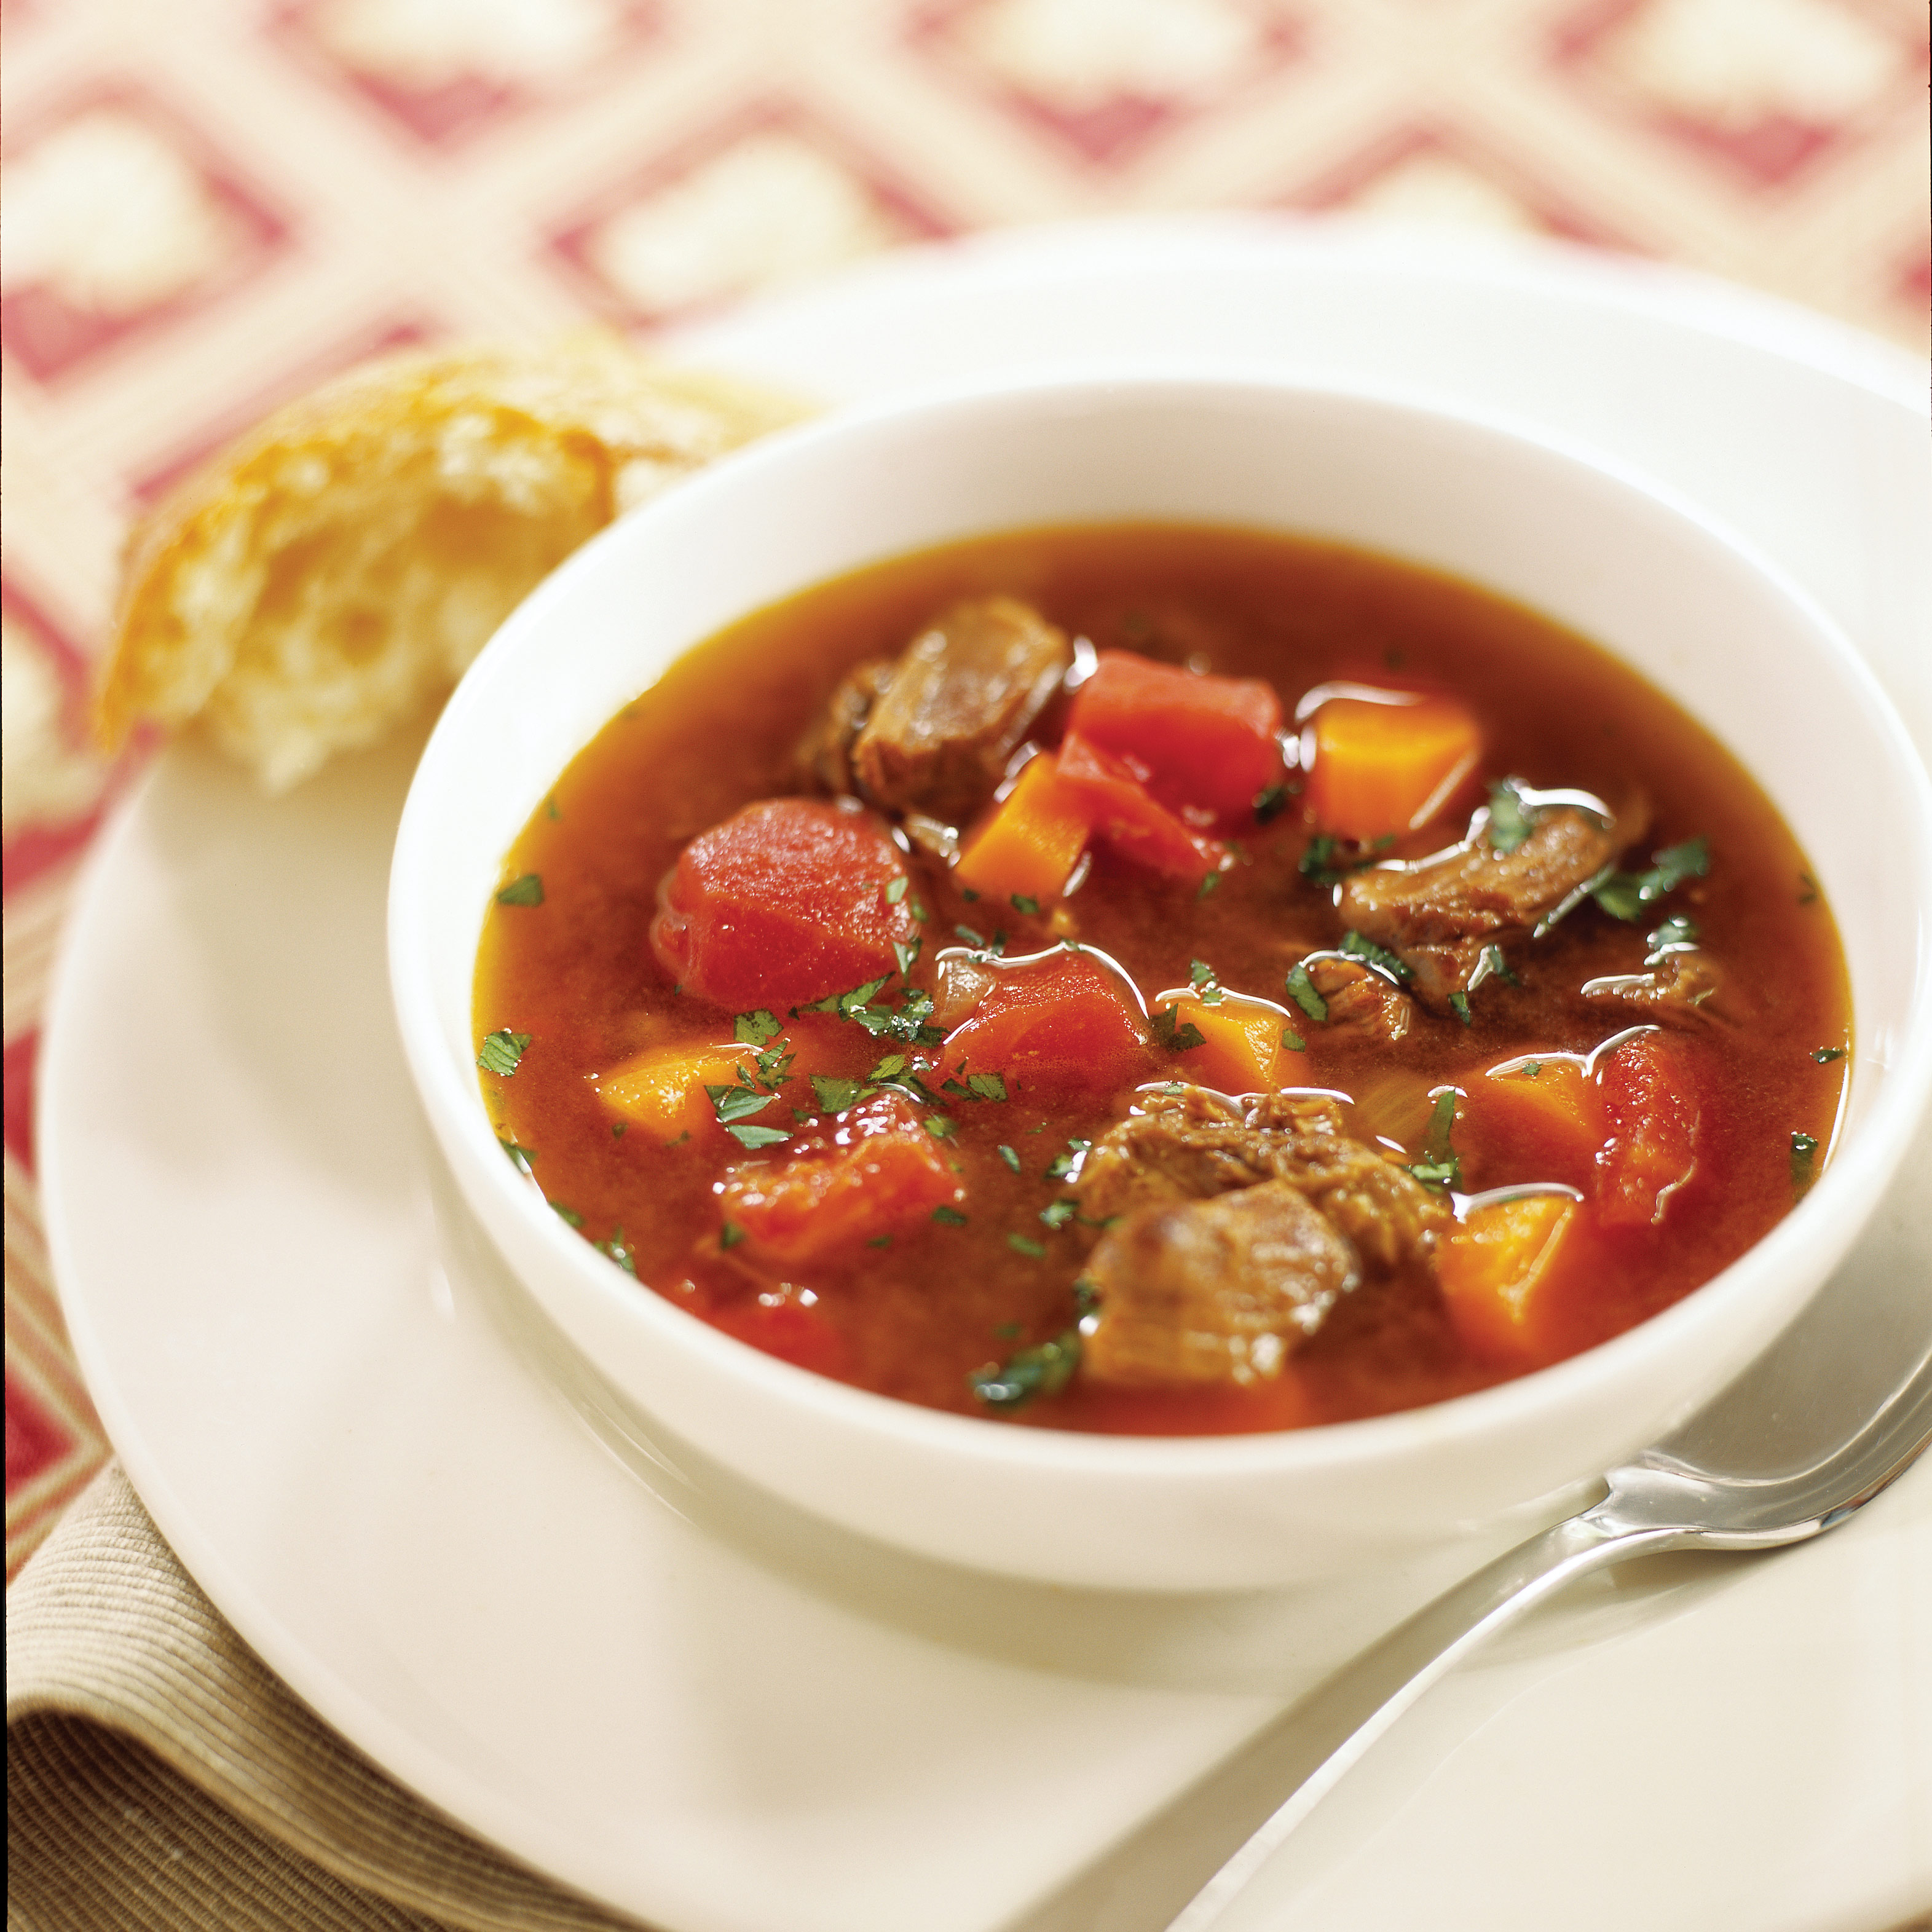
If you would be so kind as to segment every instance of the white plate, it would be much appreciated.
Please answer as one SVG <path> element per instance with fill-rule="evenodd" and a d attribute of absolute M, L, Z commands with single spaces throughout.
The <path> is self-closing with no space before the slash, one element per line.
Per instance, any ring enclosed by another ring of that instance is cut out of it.
<path fill-rule="evenodd" d="M 415 747 L 351 760 L 274 804 L 203 754 L 175 750 L 104 837 L 73 918 L 44 1047 L 41 1172 L 53 1256 L 78 1354 L 115 1445 L 164 1534 L 242 1634 L 320 1712 L 382 1764 L 471 1826 L 565 1880 L 678 1932 L 992 1932 L 1034 1905 L 1442 1577 L 1417 1570 L 1312 1597 L 1165 1600 L 1082 1595 L 952 1576 L 864 1550 L 716 1482 L 687 1486 L 605 1445 L 499 1322 L 487 1264 L 436 1258 L 428 1165 L 391 1023 L 382 961 L 386 860 Z M 1243 1922 L 1314 1927 L 1876 1928 L 1932 1901 L 1932 1469 L 1921 1470 L 1826 1542 L 1766 1562 L 1654 1564 L 1559 1605 L 1432 1695 L 1323 1808 L 1269 1871 Z M 1233 219 L 1047 232 L 903 258 L 687 338 L 687 351 L 838 398 L 971 370 L 1170 350 L 1399 380 L 1583 436 L 1692 494 L 1782 560 L 1864 644 L 1920 738 L 1931 729 L 1923 375 L 1908 358 L 1791 309 L 1661 272 L 1542 249 L 1474 260 L 1357 234 Z M 1854 1267 L 1932 1270 L 1932 1197 L 1894 1199 Z M 1128 1898 L 1109 1924 L 1144 1923 Z"/>

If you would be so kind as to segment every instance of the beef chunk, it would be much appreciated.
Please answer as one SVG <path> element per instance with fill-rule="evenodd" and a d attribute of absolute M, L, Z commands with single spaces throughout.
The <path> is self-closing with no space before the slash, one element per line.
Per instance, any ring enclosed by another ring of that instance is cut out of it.
<path fill-rule="evenodd" d="M 1640 827 L 1607 826 L 1592 814 L 1568 805 L 1544 810 L 1528 837 L 1511 852 L 1500 853 L 1480 836 L 1431 861 L 1372 867 L 1353 874 L 1340 888 L 1338 906 L 1344 920 L 1364 937 L 1396 952 L 1413 970 L 1417 992 L 1436 1006 L 1468 985 L 1485 946 L 1499 934 L 1532 927 L 1610 863 Z"/>
<path fill-rule="evenodd" d="M 1306 962 L 1310 982 L 1327 1005 L 1326 1029 L 1358 1033 L 1388 1046 L 1397 1043 L 1408 1034 L 1413 1016 L 1413 1001 L 1405 992 L 1356 960 L 1328 956 Z"/>
<path fill-rule="evenodd" d="M 1214 1198 L 1142 1208 L 1106 1234 L 1090 1257 L 1085 1275 L 1099 1295 L 1099 1312 L 1082 1344 L 1083 1372 L 1100 1382 L 1131 1386 L 1251 1383 L 1277 1373 L 1288 1352 L 1316 1328 L 1334 1302 L 1360 1280 L 1358 1260 L 1349 1242 L 1289 1184 L 1271 1180 Z"/>
<path fill-rule="evenodd" d="M 850 745 L 850 766 L 860 790 L 886 809 L 918 812 L 950 825 L 962 825 L 988 802 L 1032 723 L 1058 690 L 1072 656 L 1066 635 L 1024 603 L 1005 596 L 963 600 L 942 610 L 903 652 Z"/>
<path fill-rule="evenodd" d="M 873 706 L 890 685 L 893 667 L 890 660 L 879 659 L 863 663 L 848 674 L 836 689 L 823 714 L 799 744 L 796 758 L 806 780 L 835 795 L 850 795 L 856 790 L 850 762 L 852 748 Z"/>
<path fill-rule="evenodd" d="M 1203 1198 L 1279 1180 L 1294 1186 L 1379 1267 L 1394 1268 L 1450 1222 L 1448 1205 L 1378 1151 L 1347 1134 L 1336 1102 L 1324 1096 L 1273 1094 L 1242 1107 L 1204 1089 L 1184 1087 L 1178 1094 L 1148 1095 L 1144 1109 L 1101 1135 L 1086 1155 L 1078 1185 L 1084 1216 L 1098 1222 L 1166 1202 Z"/>
<path fill-rule="evenodd" d="M 1582 989 L 1586 997 L 1618 999 L 1653 1010 L 1653 1016 L 1660 1019 L 1683 1018 L 1700 1012 L 1720 989 L 1724 981 L 1718 968 L 1706 954 L 1694 950 L 1666 954 L 1651 972 L 1610 976 L 1587 982 Z"/>
<path fill-rule="evenodd" d="M 1380 1151 L 1347 1134 L 1337 1103 L 1324 1096 L 1277 1093 L 1262 1096 L 1248 1108 L 1247 1130 L 1268 1136 L 1276 1172 L 1296 1186 L 1355 1244 L 1364 1256 L 1385 1269 L 1395 1267 L 1453 1224 L 1449 1204 Z"/>

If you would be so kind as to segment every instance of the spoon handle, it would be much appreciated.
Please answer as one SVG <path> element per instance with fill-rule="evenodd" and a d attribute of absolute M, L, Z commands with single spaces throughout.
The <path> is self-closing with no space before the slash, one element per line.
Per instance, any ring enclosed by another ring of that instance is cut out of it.
<path fill-rule="evenodd" d="M 1208 1932 L 1281 1843 L 1394 1724 L 1469 1652 L 1570 1582 L 1606 1564 L 1677 1546 L 1688 1540 L 1678 1529 L 1607 1522 L 1594 1509 L 1566 1520 L 1507 1552 L 1442 1595 L 1367 1649 L 1296 1708 L 1294 1762 L 1277 1758 L 1270 1768 L 1292 1794 L 1238 1847 L 1171 1923 L 1168 1932 Z"/>

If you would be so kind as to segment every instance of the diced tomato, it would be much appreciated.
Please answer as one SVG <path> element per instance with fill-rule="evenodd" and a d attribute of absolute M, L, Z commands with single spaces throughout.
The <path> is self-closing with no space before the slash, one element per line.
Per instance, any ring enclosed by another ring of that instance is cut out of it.
<path fill-rule="evenodd" d="M 1318 709 L 1314 720 L 1315 754 L 1306 798 L 1318 824 L 1326 830 L 1362 842 L 1418 829 L 1438 814 L 1475 770 L 1483 747 L 1480 728 L 1468 707 L 1450 698 L 1390 692 L 1390 702 L 1346 697 L 1332 698 Z"/>
<path fill-rule="evenodd" d="M 1023 768 L 1012 790 L 975 831 L 962 852 L 954 874 L 961 885 L 1001 900 L 1017 894 L 1041 900 L 1060 895 L 1077 864 L 1090 832 L 1093 812 L 1085 797 L 1061 782 L 1054 754 L 1036 754 Z"/>
<path fill-rule="evenodd" d="M 893 903 L 887 889 L 908 875 L 885 827 L 876 817 L 819 800 L 781 799 L 752 804 L 691 842 L 660 889 L 660 912 L 651 929 L 652 948 L 682 988 L 735 1009 L 784 1006 L 826 998 L 895 970 L 894 943 L 910 941 L 916 932 L 908 893 Z"/>
<path fill-rule="evenodd" d="M 1080 801 L 1096 837 L 1134 862 L 1168 875 L 1196 880 L 1218 868 L 1226 850 L 1219 842 L 1192 830 L 1152 795 L 1133 760 L 1112 754 L 1070 729 L 1060 748 L 1058 770 L 1061 786 Z"/>
<path fill-rule="evenodd" d="M 1577 1204 L 1564 1196 L 1533 1196 L 1478 1207 L 1440 1246 L 1435 1261 L 1438 1282 L 1453 1322 L 1472 1351 L 1492 1358 L 1516 1364 L 1552 1359 L 1560 1348 L 1553 1313 L 1553 1288 L 1577 1214 Z"/>
<path fill-rule="evenodd" d="M 876 1097 L 838 1117 L 836 1126 L 794 1140 L 778 1158 L 741 1162 L 728 1171 L 718 1192 L 726 1238 L 742 1237 L 752 1258 L 794 1268 L 847 1253 L 868 1241 L 928 1220 L 934 1208 L 957 1203 L 964 1195 L 942 1151 L 909 1102 L 892 1094 Z"/>
<path fill-rule="evenodd" d="M 1012 1093 L 1107 1095 L 1149 1073 L 1152 1065 L 1141 1012 L 1114 974 L 1085 954 L 1068 953 L 1002 972 L 965 1020 L 950 1034 L 941 1051 L 946 1077 L 957 1078 L 962 1072 L 998 1072 Z"/>
<path fill-rule="evenodd" d="M 1197 809 L 1232 829 L 1250 818 L 1254 798 L 1280 776 L 1281 706 L 1274 690 L 1263 680 L 1196 674 L 1124 651 L 1100 652 L 1096 670 L 1073 696 L 1068 730 L 1102 750 L 1131 761 L 1154 798 L 1175 812 Z"/>
<path fill-rule="evenodd" d="M 1663 1221 L 1671 1192 L 1688 1180 L 1695 1167 L 1695 1139 L 1700 1110 L 1693 1081 L 1682 1052 L 1663 1034 L 1652 1031 L 1627 1041 L 1606 1057 L 1598 1072 L 1608 1138 L 1598 1156 L 1598 1217 L 1606 1227 L 1654 1225 Z"/>
<path fill-rule="evenodd" d="M 1178 1040 L 1190 1027 L 1202 1036 L 1199 1043 L 1179 1049 L 1180 1069 L 1188 1082 L 1234 1095 L 1270 1090 L 1282 1084 L 1278 1073 L 1283 1053 L 1282 1033 L 1289 1022 L 1281 1011 L 1264 1002 L 1226 993 L 1214 1004 L 1190 994 L 1164 998 L 1159 1005 L 1172 1008 Z"/>

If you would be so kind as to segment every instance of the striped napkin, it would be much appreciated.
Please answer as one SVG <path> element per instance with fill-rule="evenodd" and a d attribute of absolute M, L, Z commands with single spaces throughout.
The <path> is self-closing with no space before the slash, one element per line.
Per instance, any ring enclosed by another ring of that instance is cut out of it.
<path fill-rule="evenodd" d="M 35 1932 L 122 1932 L 132 1926 L 266 1932 L 614 1932 L 638 1926 L 548 1881 L 472 1836 L 390 1778 L 317 1718 L 244 1644 L 173 1556 L 119 1468 L 109 1462 L 7 1593 L 8 1922 Z"/>

